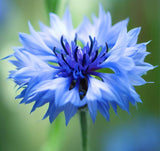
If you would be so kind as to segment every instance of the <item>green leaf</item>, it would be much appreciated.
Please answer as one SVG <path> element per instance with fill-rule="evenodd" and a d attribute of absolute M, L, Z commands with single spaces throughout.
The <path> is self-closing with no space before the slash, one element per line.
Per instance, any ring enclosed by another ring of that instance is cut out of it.
<path fill-rule="evenodd" d="M 108 68 L 104 68 L 96 70 L 96 72 L 105 73 L 115 73 L 112 69 Z"/>

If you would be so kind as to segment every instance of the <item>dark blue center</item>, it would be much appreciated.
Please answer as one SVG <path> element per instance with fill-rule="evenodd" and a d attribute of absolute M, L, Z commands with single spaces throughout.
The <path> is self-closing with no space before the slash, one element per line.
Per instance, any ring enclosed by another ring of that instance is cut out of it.
<path fill-rule="evenodd" d="M 108 51 L 108 47 L 107 42 L 105 47 L 103 47 L 97 46 L 97 42 L 95 38 L 93 39 L 90 37 L 89 36 L 90 41 L 90 45 L 88 42 L 82 49 L 81 47 L 77 45 L 77 37 L 76 35 L 74 41 L 71 42 L 71 44 L 70 46 L 66 39 L 62 38 L 64 37 L 62 36 L 60 41 L 61 43 L 62 49 L 58 51 L 56 47 L 54 47 L 53 51 L 56 56 L 58 60 L 58 63 L 61 68 L 61 73 L 60 71 L 61 76 L 65 77 L 69 76 L 76 80 L 79 79 L 83 79 L 89 74 L 98 69 L 100 69 L 100 67 L 99 65 L 107 59 Z"/>

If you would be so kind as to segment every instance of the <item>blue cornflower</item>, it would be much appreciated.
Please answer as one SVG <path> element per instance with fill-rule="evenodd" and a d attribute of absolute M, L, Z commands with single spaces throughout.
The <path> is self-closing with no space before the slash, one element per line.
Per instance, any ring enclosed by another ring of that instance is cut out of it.
<path fill-rule="evenodd" d="M 79 27 L 75 29 L 73 27 L 71 17 L 68 8 L 62 20 L 56 15 L 50 12 L 50 21 L 51 27 L 48 27 L 40 23 L 41 31 L 37 32 L 34 30 L 30 23 L 29 24 L 31 35 L 21 33 L 19 34 L 20 40 L 23 46 L 14 48 L 14 53 L 9 57 L 13 56 L 17 59 L 9 61 L 16 66 L 16 70 L 10 72 L 9 78 L 13 79 L 18 86 L 24 90 L 15 98 L 20 98 L 22 99 L 21 103 L 29 104 L 27 103 L 35 102 L 31 111 L 32 112 L 37 108 L 49 102 L 49 106 L 44 118 L 49 117 L 50 122 L 53 122 L 60 112 L 64 112 L 67 125 L 71 118 L 76 114 L 78 110 L 88 109 L 93 122 L 95 122 L 97 110 L 109 121 L 109 110 L 111 105 L 117 114 L 117 106 L 124 110 L 129 111 L 129 101 L 134 105 L 142 100 L 136 92 L 133 86 L 145 84 L 145 80 L 140 77 L 149 70 L 153 69 L 154 67 L 148 63 L 144 63 L 144 58 L 149 53 L 145 51 L 147 43 L 136 44 L 140 30 L 140 28 L 133 29 L 127 32 L 127 27 L 128 19 L 120 22 L 112 26 L 110 13 L 105 13 L 100 5 L 99 18 L 93 16 L 93 25 L 86 18 Z"/>

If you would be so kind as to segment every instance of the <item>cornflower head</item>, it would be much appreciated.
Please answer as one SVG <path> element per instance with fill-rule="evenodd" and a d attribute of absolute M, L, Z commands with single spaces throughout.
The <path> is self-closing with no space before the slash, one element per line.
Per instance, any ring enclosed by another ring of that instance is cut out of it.
<path fill-rule="evenodd" d="M 62 20 L 57 15 L 50 13 L 50 28 L 41 23 L 40 24 L 41 32 L 36 32 L 29 22 L 30 35 L 22 33 L 19 34 L 20 41 L 23 45 L 20 47 L 15 47 L 13 54 L 7 57 L 13 57 L 17 60 L 9 60 L 12 64 L 16 66 L 16 69 L 10 72 L 9 78 L 13 79 L 16 84 L 23 90 L 15 99 L 22 99 L 20 103 L 28 104 L 34 102 L 31 112 L 47 103 L 50 104 L 44 118 L 49 117 L 50 122 L 52 123 L 60 113 L 64 111 L 67 125 L 71 118 L 76 114 L 78 110 L 88 110 L 94 123 L 96 120 L 97 110 L 109 121 L 109 110 L 111 106 L 117 114 L 117 106 L 129 112 L 129 101 L 134 105 L 138 102 L 142 102 L 139 96 L 135 91 L 134 86 L 146 84 L 146 81 L 141 76 L 149 70 L 154 68 L 151 64 L 144 62 L 145 55 L 149 54 L 146 50 L 147 43 L 143 43 L 137 44 L 137 39 L 141 28 L 134 28 L 128 32 L 127 27 L 128 19 L 119 22 L 112 26 L 111 16 L 109 12 L 105 13 L 100 5 L 99 13 L 99 17 L 93 16 L 93 24 L 85 17 L 81 25 L 74 29 L 72 23 L 71 16 L 67 8 Z"/>

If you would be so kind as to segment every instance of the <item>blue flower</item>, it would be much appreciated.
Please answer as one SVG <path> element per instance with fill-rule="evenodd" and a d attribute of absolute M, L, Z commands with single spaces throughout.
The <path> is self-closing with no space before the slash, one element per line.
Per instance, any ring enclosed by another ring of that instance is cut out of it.
<path fill-rule="evenodd" d="M 107 43 L 109 48 L 113 47 L 115 44 L 117 40 L 119 34 L 122 28 L 126 27 L 128 23 L 129 19 L 128 18 L 124 20 L 119 22 L 112 26 L 112 21 L 110 12 L 105 13 L 105 12 L 100 4 L 99 11 L 99 18 L 93 15 L 93 24 L 91 23 L 90 22 L 87 17 L 84 17 L 82 24 L 77 28 L 79 35 L 79 37 L 84 44 L 88 41 L 88 37 L 89 35 L 92 37 L 96 37 L 97 42 L 98 40 L 98 45 L 100 45 L 104 46 L 106 41 Z"/>
<path fill-rule="evenodd" d="M 27 103 L 35 102 L 31 112 L 47 103 L 50 104 L 44 118 L 49 117 L 50 122 L 53 122 L 59 114 L 64 111 L 67 125 L 69 121 L 79 110 L 88 109 L 93 122 L 95 122 L 97 110 L 109 121 L 109 110 L 111 106 L 117 114 L 117 105 L 123 110 L 129 111 L 129 101 L 134 105 L 142 100 L 136 92 L 133 86 L 146 84 L 146 81 L 140 77 L 149 70 L 155 68 L 150 64 L 143 61 L 148 52 L 146 50 L 147 43 L 136 44 L 140 30 L 140 28 L 133 29 L 127 32 L 127 27 L 128 19 L 120 22 L 112 26 L 110 13 L 105 13 L 100 5 L 99 18 L 93 16 L 93 24 L 90 23 L 88 19 L 85 18 L 81 25 L 78 28 L 74 29 L 72 23 L 71 16 L 67 8 L 63 19 L 61 19 L 56 15 L 50 12 L 50 21 L 51 27 L 47 27 L 40 22 L 41 32 L 36 32 L 29 21 L 30 35 L 22 33 L 19 34 L 20 41 L 23 46 L 13 48 L 14 52 L 11 56 L 16 58 L 16 60 L 10 60 L 11 63 L 16 66 L 16 70 L 10 71 L 9 78 L 13 79 L 18 86 L 24 90 L 15 98 L 22 99 L 20 103 L 29 104 Z"/>

